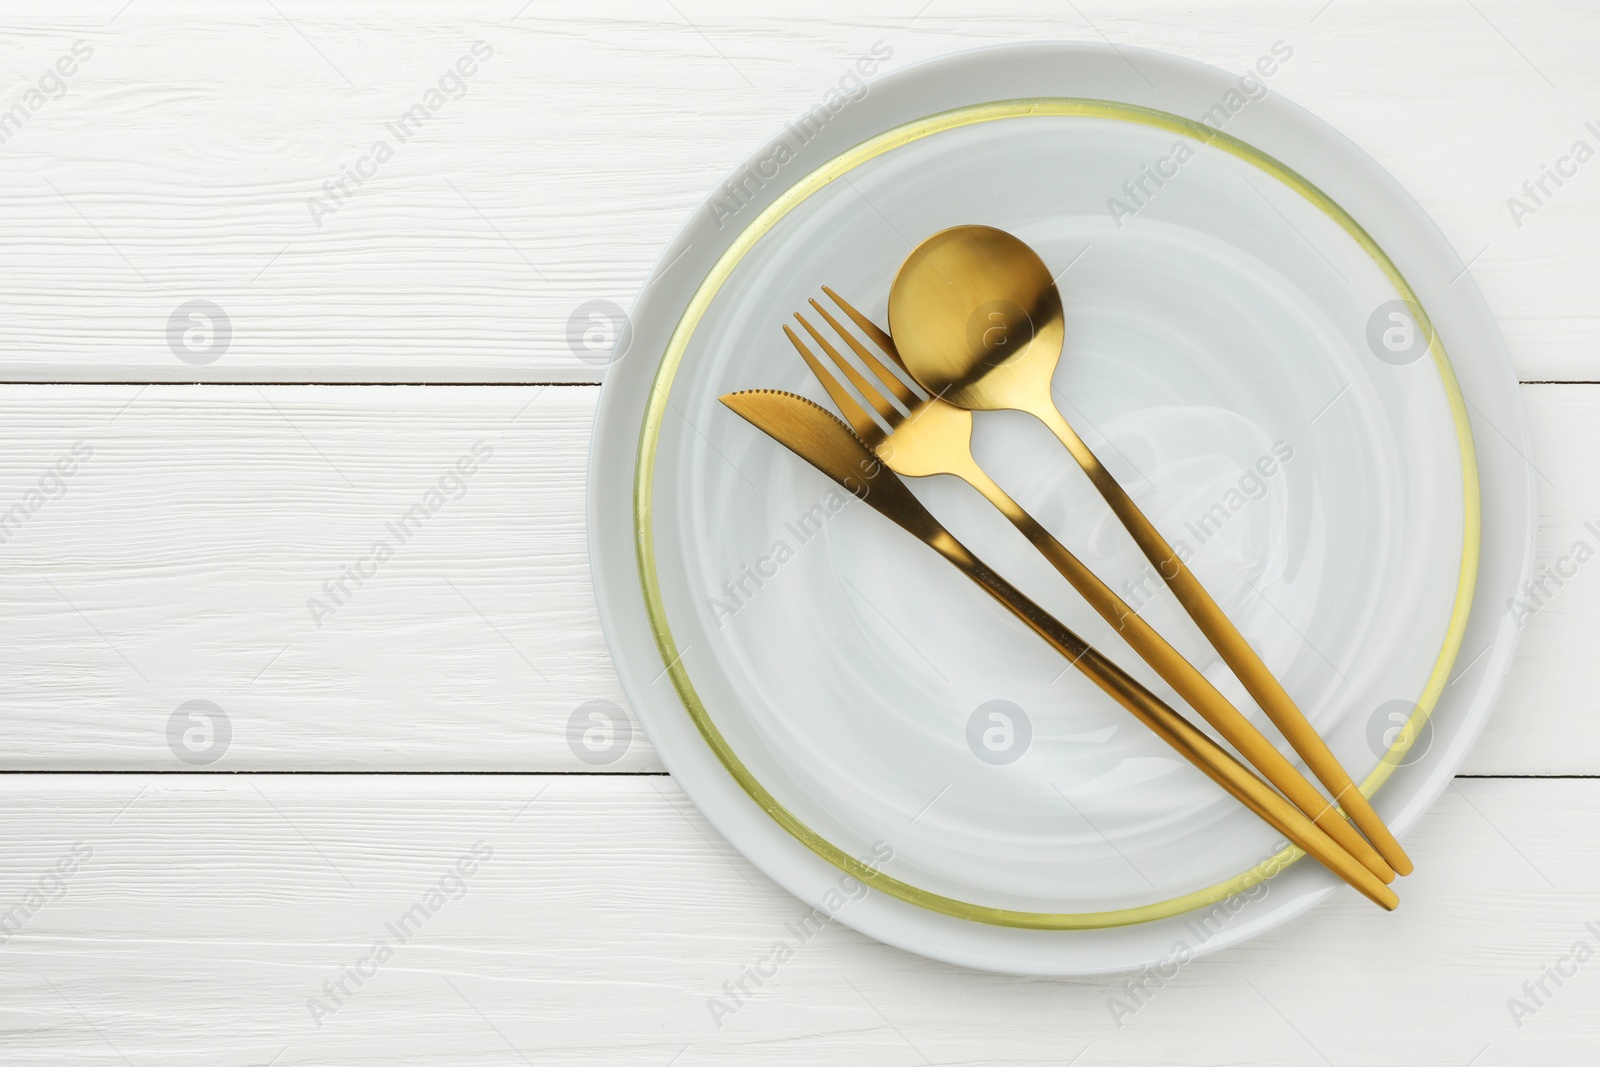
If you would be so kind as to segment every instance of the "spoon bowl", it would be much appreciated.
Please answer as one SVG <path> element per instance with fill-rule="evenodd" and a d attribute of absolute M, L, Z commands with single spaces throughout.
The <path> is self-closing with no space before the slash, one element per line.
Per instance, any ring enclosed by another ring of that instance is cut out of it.
<path fill-rule="evenodd" d="M 1061 356 L 1064 329 L 1060 296 L 1048 267 L 1027 244 L 1005 231 L 986 226 L 964 225 L 942 231 L 925 240 L 907 259 L 893 282 L 889 302 L 890 330 L 912 375 L 932 393 L 969 410 L 991 410 L 1015 407 L 1017 397 L 1048 396 L 1049 385 Z"/>

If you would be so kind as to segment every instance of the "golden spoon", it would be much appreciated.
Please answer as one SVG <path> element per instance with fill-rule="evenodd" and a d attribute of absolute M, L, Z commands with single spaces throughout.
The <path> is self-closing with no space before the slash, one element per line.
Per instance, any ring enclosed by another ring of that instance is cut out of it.
<path fill-rule="evenodd" d="M 1321 782 L 1396 872 L 1409 875 L 1415 866 L 1314 728 L 1212 597 L 1060 413 L 1051 395 L 1052 380 L 1061 356 L 1064 328 L 1060 295 L 1048 268 L 1029 246 L 1009 233 L 992 227 L 968 225 L 940 231 L 918 246 L 899 269 L 889 297 L 890 333 L 911 376 L 928 391 L 957 406 L 973 410 L 1013 409 L 1030 413 L 1046 424 L 1074 457 L 1214 648 Z"/>

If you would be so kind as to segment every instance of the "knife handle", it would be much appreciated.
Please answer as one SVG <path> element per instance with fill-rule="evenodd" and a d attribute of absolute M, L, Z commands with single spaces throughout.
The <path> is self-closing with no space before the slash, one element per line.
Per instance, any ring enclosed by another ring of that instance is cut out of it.
<path fill-rule="evenodd" d="M 939 527 L 939 534 L 924 541 L 1065 657 L 1086 676 L 1202 772 L 1284 836 L 1369 899 L 1390 911 L 1398 906 L 1398 895 L 1305 815 L 1192 724 L 972 554 L 955 537 Z"/>
<path fill-rule="evenodd" d="M 1070 452 L 1195 623 L 1256 702 L 1393 869 L 1403 876 L 1412 873 L 1415 865 L 1318 732 L 1233 623 L 1149 519 L 1053 406 L 1033 413 L 1047 425 Z"/>
<path fill-rule="evenodd" d="M 1337 803 L 1330 801 L 1198 670 L 1094 573 L 975 464 L 954 473 L 968 482 L 1013 524 L 1139 656 L 1275 787 L 1342 847 L 1387 885 L 1396 874 L 1374 846 L 1345 819 Z"/>

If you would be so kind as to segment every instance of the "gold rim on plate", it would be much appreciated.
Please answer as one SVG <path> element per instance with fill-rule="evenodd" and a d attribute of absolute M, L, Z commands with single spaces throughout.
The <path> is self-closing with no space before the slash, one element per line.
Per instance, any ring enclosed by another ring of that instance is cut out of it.
<path fill-rule="evenodd" d="M 1171 131 L 1223 149 L 1288 186 L 1341 226 L 1383 271 L 1430 339 L 1430 351 L 1450 405 L 1462 462 L 1464 521 L 1462 552 L 1456 596 L 1442 648 L 1413 714 L 1389 750 L 1359 787 L 1370 798 L 1388 779 L 1431 715 L 1459 651 L 1472 601 L 1480 546 L 1479 488 L 1473 442 L 1463 399 L 1444 348 L 1416 294 L 1388 256 L 1347 212 L 1311 182 L 1278 160 L 1236 137 L 1169 112 L 1119 102 L 1082 98 L 1031 98 L 975 104 L 913 120 L 868 139 L 819 166 L 782 193 L 739 234 L 702 281 L 676 325 L 653 381 L 640 434 L 634 490 L 635 539 L 645 608 L 662 661 L 690 718 L 725 769 L 752 800 L 788 833 L 830 864 L 887 894 L 930 911 L 977 922 L 1028 929 L 1077 930 L 1123 926 L 1174 916 L 1215 902 L 1257 884 L 1305 855 L 1292 845 L 1237 876 L 1172 899 L 1135 907 L 1087 913 L 1030 912 L 979 905 L 924 890 L 867 866 L 816 833 L 774 798 L 745 766 L 719 731 L 695 690 L 670 629 L 660 590 L 655 558 L 652 501 L 656 453 L 668 394 L 696 328 L 730 274 L 761 238 L 803 201 L 841 175 L 891 150 L 943 131 L 990 121 L 1036 117 L 1093 117 L 1128 121 Z"/>

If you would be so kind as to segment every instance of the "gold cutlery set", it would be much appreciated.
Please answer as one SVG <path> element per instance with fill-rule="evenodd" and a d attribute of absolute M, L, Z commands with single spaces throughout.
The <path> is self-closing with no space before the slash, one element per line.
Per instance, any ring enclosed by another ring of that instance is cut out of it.
<path fill-rule="evenodd" d="M 1024 243 L 1001 229 L 962 225 L 927 238 L 907 259 L 890 289 L 887 333 L 830 288 L 822 288 L 843 319 L 816 300 L 783 332 L 829 395 L 844 421 L 803 397 L 768 389 L 722 396 L 724 404 L 947 559 L 1202 772 L 1293 843 L 1374 902 L 1393 910 L 1399 899 L 1388 883 L 1414 869 L 1407 855 L 1293 700 L 1178 555 L 1063 417 L 1050 392 L 1065 335 L 1060 295 L 1045 263 Z M 1046 424 L 1079 464 L 1221 658 L 1332 797 L 1323 794 L 1197 669 L 983 471 L 971 453 L 972 412 L 1005 409 L 1027 411 Z M 1016 527 L 1134 651 L 1256 769 L 1259 775 L 991 569 L 942 526 L 900 478 L 951 474 L 969 483 Z"/>

